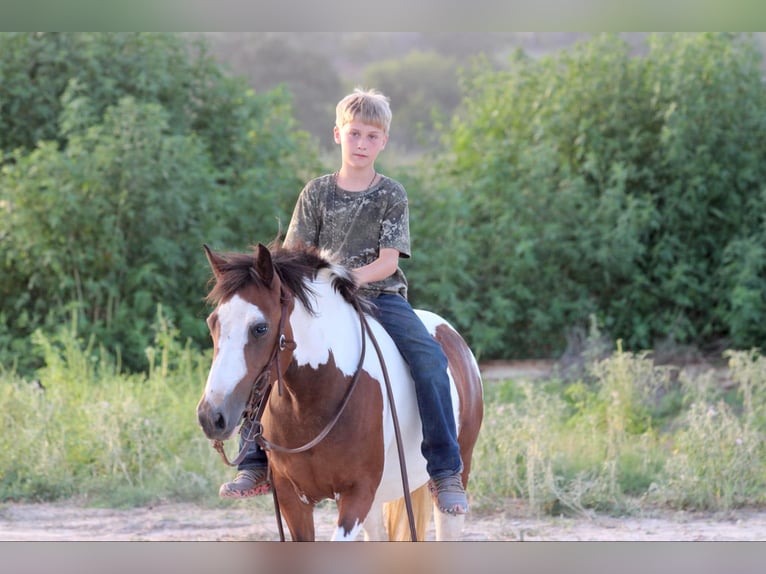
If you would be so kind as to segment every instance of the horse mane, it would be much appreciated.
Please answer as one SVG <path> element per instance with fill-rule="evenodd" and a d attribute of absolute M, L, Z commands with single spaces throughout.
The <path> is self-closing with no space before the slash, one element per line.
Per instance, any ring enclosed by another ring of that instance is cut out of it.
<path fill-rule="evenodd" d="M 315 293 L 308 282 L 315 279 L 320 271 L 327 269 L 331 271 L 333 289 L 342 296 L 345 301 L 354 306 L 358 305 L 369 311 L 370 303 L 357 291 L 358 287 L 349 269 L 334 261 L 330 255 L 310 246 L 301 245 L 291 248 L 285 248 L 279 240 L 274 240 L 268 246 L 274 268 L 282 283 L 304 306 L 310 313 L 315 314 L 313 303 Z M 256 257 L 257 247 L 252 246 L 250 253 L 232 252 L 221 254 L 225 261 L 220 267 L 221 275 L 217 279 L 205 300 L 215 306 L 221 301 L 230 297 L 243 288 L 252 284 L 262 287 L 267 287 L 256 271 Z"/>

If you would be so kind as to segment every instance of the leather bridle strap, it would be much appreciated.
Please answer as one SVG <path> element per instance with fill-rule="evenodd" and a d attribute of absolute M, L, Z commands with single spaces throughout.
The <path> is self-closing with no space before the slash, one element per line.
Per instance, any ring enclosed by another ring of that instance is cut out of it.
<path fill-rule="evenodd" d="M 278 336 L 271 354 L 266 364 L 254 381 L 246 409 L 244 420 L 240 428 L 240 433 L 243 443 L 237 456 L 234 460 L 229 460 L 224 450 L 223 441 L 219 440 L 212 441 L 214 449 L 220 454 L 225 464 L 229 466 L 236 466 L 244 460 L 253 442 L 257 442 L 257 438 L 261 432 L 261 418 L 273 385 L 271 378 L 272 367 L 276 364 L 278 388 L 281 397 L 283 387 L 280 356 L 282 351 L 286 349 L 294 350 L 296 346 L 295 341 L 286 339 L 284 329 L 288 315 L 288 308 L 293 298 L 282 287 L 281 292 L 281 312 L 278 330 Z M 263 385 L 265 380 L 265 388 L 261 389 Z"/>
<path fill-rule="evenodd" d="M 256 435 L 255 440 L 264 450 L 271 450 L 289 454 L 304 452 L 317 445 L 328 435 L 340 418 L 348 404 L 353 393 L 361 377 L 362 368 L 366 353 L 366 339 L 364 331 L 365 324 L 363 322 L 361 337 L 362 335 L 361 351 L 359 360 L 352 380 L 347 388 L 338 410 L 332 419 L 326 425 L 315 438 L 300 447 L 290 448 L 273 443 L 267 440 L 260 432 Z M 262 405 L 266 402 L 267 396 L 263 396 Z M 259 407 L 259 410 L 262 414 L 263 409 Z M 259 427 L 260 423 L 258 419 Z"/>

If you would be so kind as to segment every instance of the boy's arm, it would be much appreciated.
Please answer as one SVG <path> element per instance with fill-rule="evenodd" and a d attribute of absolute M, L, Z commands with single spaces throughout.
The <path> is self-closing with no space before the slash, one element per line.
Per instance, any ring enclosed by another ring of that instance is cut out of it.
<path fill-rule="evenodd" d="M 400 252 L 394 248 L 381 248 L 379 252 L 379 257 L 374 261 L 364 266 L 357 268 L 352 271 L 354 278 L 359 286 L 363 286 L 369 283 L 385 279 L 392 275 L 397 269 Z"/>

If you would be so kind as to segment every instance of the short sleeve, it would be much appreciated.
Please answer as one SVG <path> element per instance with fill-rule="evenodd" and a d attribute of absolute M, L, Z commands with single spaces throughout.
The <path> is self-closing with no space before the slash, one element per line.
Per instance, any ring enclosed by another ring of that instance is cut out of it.
<path fill-rule="evenodd" d="M 316 247 L 318 243 L 319 230 L 320 228 L 316 201 L 312 200 L 313 196 L 311 192 L 312 187 L 310 182 L 304 188 L 297 199 L 283 244 L 288 248 L 303 244 Z"/>
<path fill-rule="evenodd" d="M 380 248 L 393 248 L 399 251 L 401 257 L 408 258 L 411 256 L 408 201 L 406 197 L 396 202 L 388 209 L 382 222 L 381 229 Z"/>

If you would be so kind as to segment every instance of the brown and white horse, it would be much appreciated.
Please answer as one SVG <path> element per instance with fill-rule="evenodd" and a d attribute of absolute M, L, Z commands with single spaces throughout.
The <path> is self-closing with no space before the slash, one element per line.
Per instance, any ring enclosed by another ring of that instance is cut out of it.
<path fill-rule="evenodd" d="M 355 540 L 362 529 L 367 540 L 406 539 L 409 530 L 402 506 L 403 486 L 399 455 L 383 368 L 360 319 L 360 304 L 350 272 L 314 250 L 258 246 L 250 253 L 217 254 L 204 247 L 216 281 L 207 298 L 216 307 L 207 319 L 214 346 L 213 360 L 203 395 L 197 407 L 198 419 L 207 438 L 219 441 L 229 439 L 256 403 L 252 397 L 267 397 L 260 419 L 263 439 L 276 448 L 267 448 L 276 498 L 293 540 L 314 540 L 314 534 L 313 507 L 322 499 L 335 499 L 339 515 L 332 540 Z M 422 431 L 411 374 L 394 344 L 372 314 L 364 315 L 384 358 L 402 438 L 406 471 L 416 517 L 418 538 L 424 539 L 431 514 L 426 463 L 421 453 Z M 417 311 L 434 337 L 440 342 L 449 360 L 453 406 L 464 469 L 462 477 L 464 486 L 468 483 L 472 453 L 483 417 L 483 393 L 478 365 L 466 343 L 445 320 L 430 312 Z M 459 539 L 464 517 L 434 511 L 436 539 Z M 302 452 L 285 452 L 315 441 L 324 431 L 326 436 Z M 278 388 L 266 395 L 264 389 L 272 383 Z"/>

